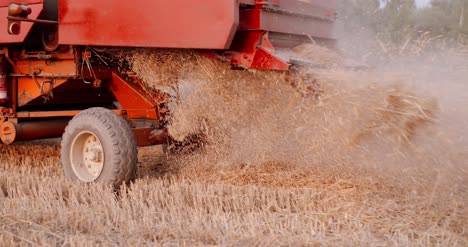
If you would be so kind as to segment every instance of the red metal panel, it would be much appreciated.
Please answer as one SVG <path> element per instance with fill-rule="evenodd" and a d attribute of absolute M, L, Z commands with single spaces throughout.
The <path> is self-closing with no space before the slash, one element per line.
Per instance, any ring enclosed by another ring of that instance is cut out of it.
<path fill-rule="evenodd" d="M 110 88 L 114 95 L 117 99 L 119 103 L 126 112 L 129 119 L 148 119 L 159 120 L 159 117 L 157 103 L 145 96 L 145 92 L 130 83 L 127 82 L 122 78 L 114 73 L 112 73 L 113 79 L 110 85 Z"/>
<path fill-rule="evenodd" d="M 268 32 L 262 31 L 247 31 L 245 32 L 239 32 L 237 34 L 231 51 L 225 54 L 231 59 L 231 63 L 238 66 L 247 68 L 281 70 L 288 70 L 289 64 L 273 54 L 275 50 L 268 36 Z"/>
<path fill-rule="evenodd" d="M 10 35 L 8 32 L 8 23 L 7 19 L 8 13 L 8 8 L 6 7 L 11 1 L 6 1 L 4 0 L 0 2 L 0 9 L 0 43 L 19 43 L 23 42 L 33 25 L 33 23 L 27 22 L 21 22 L 21 33 L 18 35 Z M 42 1 L 35 0 L 31 0 L 27 1 L 23 0 L 24 1 L 15 1 L 18 2 L 25 3 L 29 3 L 28 7 L 31 7 L 32 11 L 31 15 L 29 15 L 29 18 L 36 19 L 42 11 L 43 7 Z M 31 4 L 35 2 L 37 4 Z"/>
<path fill-rule="evenodd" d="M 124 46 L 183 48 L 228 49 L 238 26 L 238 15 L 239 9 L 237 0 L 201 0 L 197 1 L 189 0 L 139 0 L 127 1 L 105 0 L 60 0 L 59 5 L 59 40 L 61 44 L 108 46 Z"/>

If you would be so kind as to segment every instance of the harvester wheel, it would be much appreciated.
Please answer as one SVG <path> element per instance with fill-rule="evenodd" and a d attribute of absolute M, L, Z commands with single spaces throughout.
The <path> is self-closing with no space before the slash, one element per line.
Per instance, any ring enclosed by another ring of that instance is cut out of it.
<path fill-rule="evenodd" d="M 69 123 L 63 135 L 61 145 L 61 158 L 65 176 L 77 181 L 88 182 L 101 182 L 111 184 L 118 188 L 122 183 L 127 183 L 135 179 L 137 164 L 137 149 L 135 139 L 132 131 L 128 123 L 121 117 L 115 113 L 105 108 L 91 108 L 82 112 L 73 118 Z"/>

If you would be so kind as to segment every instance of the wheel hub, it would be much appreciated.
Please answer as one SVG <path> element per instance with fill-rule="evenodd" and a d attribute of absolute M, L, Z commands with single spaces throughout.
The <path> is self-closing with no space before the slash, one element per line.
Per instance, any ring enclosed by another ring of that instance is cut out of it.
<path fill-rule="evenodd" d="M 81 180 L 87 182 L 92 182 L 96 180 L 101 174 L 103 170 L 104 166 L 104 152 L 103 147 L 98 137 L 94 134 L 87 131 L 85 131 L 78 134 L 73 141 L 71 147 L 71 164 L 76 176 Z"/>

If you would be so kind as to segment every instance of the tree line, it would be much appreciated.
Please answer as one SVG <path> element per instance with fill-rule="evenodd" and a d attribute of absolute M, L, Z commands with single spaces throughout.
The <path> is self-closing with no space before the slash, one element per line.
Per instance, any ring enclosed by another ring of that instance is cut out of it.
<path fill-rule="evenodd" d="M 355 32 L 365 30 L 378 34 L 380 38 L 388 42 L 400 43 L 405 41 L 406 37 L 425 34 L 433 37 L 438 36 L 454 39 L 466 39 L 468 36 L 468 0 L 433 0 L 429 6 L 422 8 L 418 8 L 414 0 L 338 0 L 338 24 L 341 30 L 345 30 Z"/>

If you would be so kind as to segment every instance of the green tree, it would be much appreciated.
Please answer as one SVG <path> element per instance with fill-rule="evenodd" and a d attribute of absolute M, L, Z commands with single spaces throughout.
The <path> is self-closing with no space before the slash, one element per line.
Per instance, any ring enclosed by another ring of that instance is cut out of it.
<path fill-rule="evenodd" d="M 416 8 L 414 0 L 386 0 L 383 8 L 379 10 L 378 15 L 380 27 L 378 29 L 379 31 L 385 39 L 396 43 L 403 42 L 406 35 L 413 32 L 414 22 L 414 15 Z"/>
<path fill-rule="evenodd" d="M 433 0 L 431 8 L 420 10 L 417 15 L 417 28 L 420 30 L 431 31 L 433 35 L 456 36 L 463 34 L 468 35 L 468 26 L 466 22 L 468 15 L 468 0 Z"/>

